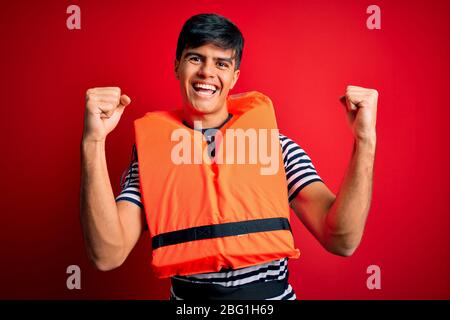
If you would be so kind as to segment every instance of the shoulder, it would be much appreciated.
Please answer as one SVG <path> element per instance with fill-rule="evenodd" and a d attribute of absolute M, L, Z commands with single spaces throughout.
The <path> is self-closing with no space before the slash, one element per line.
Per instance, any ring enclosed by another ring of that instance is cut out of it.
<path fill-rule="evenodd" d="M 292 139 L 281 133 L 279 133 L 279 138 L 282 150 L 283 155 L 283 159 L 285 163 L 285 166 L 288 166 L 293 159 L 304 156 L 307 156 L 306 153 L 298 143 Z"/>

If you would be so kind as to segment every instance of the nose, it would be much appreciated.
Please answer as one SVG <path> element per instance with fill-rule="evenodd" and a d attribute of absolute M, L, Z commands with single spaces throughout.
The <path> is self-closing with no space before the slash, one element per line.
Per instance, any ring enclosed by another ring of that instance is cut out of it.
<path fill-rule="evenodd" d="M 198 75 L 206 78 L 213 77 L 214 77 L 215 73 L 214 62 L 208 59 L 202 63 L 198 71 Z"/>

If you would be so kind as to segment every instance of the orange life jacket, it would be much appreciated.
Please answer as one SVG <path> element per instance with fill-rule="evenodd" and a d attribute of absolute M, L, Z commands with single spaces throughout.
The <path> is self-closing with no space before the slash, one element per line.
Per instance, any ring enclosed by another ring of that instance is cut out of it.
<path fill-rule="evenodd" d="M 281 148 L 278 138 L 275 150 L 278 166 L 275 174 L 260 174 L 265 165 L 258 159 L 257 163 L 243 163 L 224 161 L 232 152 L 227 149 L 227 129 L 255 130 L 260 140 L 270 149 L 271 134 L 262 135 L 260 129 L 274 130 L 278 133 L 276 120 L 271 100 L 260 92 L 250 92 L 227 97 L 227 109 L 234 116 L 220 130 L 223 138 L 215 140 L 216 157 L 222 156 L 223 161 L 175 164 L 172 157 L 175 145 L 180 144 L 170 138 L 176 129 L 185 129 L 190 138 L 187 144 L 201 153 L 208 147 L 200 132 L 183 125 L 182 110 L 150 112 L 135 121 L 135 134 L 139 168 L 140 190 L 152 243 L 152 268 L 158 278 L 219 271 L 223 268 L 241 268 L 286 257 L 298 259 L 300 252 L 295 248 L 289 222 L 290 218 L 286 179 Z M 250 151 L 250 143 L 246 143 L 247 156 Z"/>

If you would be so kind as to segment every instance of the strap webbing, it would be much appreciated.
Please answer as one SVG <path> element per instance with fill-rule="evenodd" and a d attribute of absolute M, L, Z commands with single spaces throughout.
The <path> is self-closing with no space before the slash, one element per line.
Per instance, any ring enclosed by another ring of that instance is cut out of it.
<path fill-rule="evenodd" d="M 237 222 L 218 224 L 194 227 L 170 232 L 164 233 L 157 235 L 152 238 L 152 246 L 153 250 L 162 247 L 192 241 L 215 238 L 242 235 L 251 233 L 281 230 L 291 230 L 289 222 L 287 218 L 268 218 L 264 219 L 260 219 Z"/>

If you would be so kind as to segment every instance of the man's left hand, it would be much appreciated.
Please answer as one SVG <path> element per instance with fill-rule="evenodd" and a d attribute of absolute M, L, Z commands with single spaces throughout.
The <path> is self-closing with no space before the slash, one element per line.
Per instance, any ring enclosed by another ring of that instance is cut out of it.
<path fill-rule="evenodd" d="M 352 86 L 347 86 L 345 96 L 343 96 L 339 99 L 346 109 L 347 114 L 354 138 L 358 141 L 368 141 L 376 138 L 376 119 L 377 113 L 378 91 L 374 89 L 365 88 L 357 86 Z"/>

